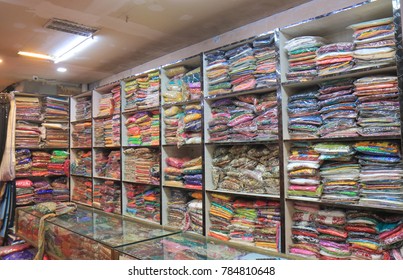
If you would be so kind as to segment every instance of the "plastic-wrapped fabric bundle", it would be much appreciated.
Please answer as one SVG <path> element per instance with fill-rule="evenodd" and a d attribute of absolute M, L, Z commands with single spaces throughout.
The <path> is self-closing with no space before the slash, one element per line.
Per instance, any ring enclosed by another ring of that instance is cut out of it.
<path fill-rule="evenodd" d="M 72 187 L 72 201 L 81 203 L 83 204 L 92 206 L 92 180 L 88 178 L 78 177 L 73 177 L 74 185 L 74 187 Z"/>
<path fill-rule="evenodd" d="M 76 111 L 76 119 L 77 121 L 81 120 L 90 119 L 92 116 L 92 101 L 90 96 L 85 96 L 87 97 L 80 97 L 76 99 L 76 103 L 75 107 Z"/>
<path fill-rule="evenodd" d="M 41 139 L 41 129 L 39 124 L 26 121 L 21 121 L 17 119 L 16 125 L 15 136 L 15 144 L 17 148 L 30 147 L 40 147 L 42 146 Z"/>
<path fill-rule="evenodd" d="M 124 180 L 139 183 L 150 184 L 154 184 L 158 185 L 160 181 L 160 175 L 159 171 L 160 161 L 160 151 L 157 149 L 143 148 L 139 148 L 135 149 L 132 148 L 124 150 L 125 157 L 124 162 Z"/>
<path fill-rule="evenodd" d="M 256 59 L 256 68 L 254 74 L 256 81 L 256 88 L 270 87 L 276 85 L 276 54 L 275 49 L 273 44 L 274 40 L 274 35 L 268 35 L 270 36 L 265 36 L 255 39 L 252 44 L 253 46 L 253 54 Z"/>
<path fill-rule="evenodd" d="M 253 74 L 256 69 L 256 59 L 253 55 L 253 50 L 251 44 L 244 44 L 233 49 L 226 51 L 225 55 L 227 58 L 229 65 L 229 70 L 230 82 L 232 86 L 232 91 L 234 92 L 254 89 L 256 85 L 256 80 Z"/>
<path fill-rule="evenodd" d="M 50 162 L 47 166 L 49 175 L 65 175 L 68 173 L 68 169 L 69 167 L 65 164 L 69 163 L 67 161 L 69 157 L 69 153 L 67 151 L 61 150 L 53 150 L 50 158 Z"/>
<path fill-rule="evenodd" d="M 50 122 L 60 122 L 67 121 L 69 118 L 69 99 L 66 97 L 47 96 L 44 103 L 45 107 L 44 114 L 44 120 Z"/>
<path fill-rule="evenodd" d="M 68 183 L 68 178 L 64 176 L 55 179 L 51 182 L 52 190 L 53 188 L 52 195 L 52 201 L 61 202 L 69 201 L 70 197 L 70 193 Z"/>
<path fill-rule="evenodd" d="M 183 124 L 179 124 L 177 133 L 178 143 L 179 147 L 183 144 L 196 144 L 201 143 L 201 136 L 202 118 L 202 114 L 201 105 L 194 104 L 184 106 L 184 114 L 182 115 L 183 119 Z"/>
<path fill-rule="evenodd" d="M 120 166 L 120 162 L 121 158 L 120 151 L 111 151 L 108 156 L 108 159 L 106 164 L 105 167 L 106 172 L 105 173 L 105 177 L 116 179 L 120 179 L 120 173 L 121 175 Z"/>
<path fill-rule="evenodd" d="M 229 63 L 225 54 L 225 51 L 221 50 L 218 50 L 213 52 L 206 54 L 205 58 L 207 62 L 206 70 L 206 74 L 208 78 L 208 89 L 209 95 L 215 95 L 226 94 L 231 93 L 232 86 L 230 82 L 229 69 Z"/>
<path fill-rule="evenodd" d="M 184 95 L 183 88 L 183 73 L 180 74 L 175 76 L 171 78 L 168 82 L 166 86 L 166 90 L 162 95 L 163 98 L 165 103 L 178 102 L 184 101 L 188 100 L 187 96 Z"/>
<path fill-rule="evenodd" d="M 107 180 L 99 180 L 94 183 L 93 204 L 94 207 L 101 209 L 106 212 L 112 213 L 121 214 L 121 187 L 119 182 Z"/>
<path fill-rule="evenodd" d="M 319 76 L 329 75 L 332 74 L 344 72 L 351 70 L 353 66 L 353 51 L 352 53 L 354 47 L 353 43 L 345 42 L 340 42 L 321 46 L 316 52 L 316 64 Z"/>
<path fill-rule="evenodd" d="M 319 156 L 321 155 L 315 151 L 310 143 L 295 142 L 290 150 L 290 154 L 287 166 L 287 169 L 289 177 L 289 186 L 287 192 L 288 196 L 300 196 L 316 200 L 320 198 L 323 187 L 320 183 L 319 169 L 321 162 Z"/>
<path fill-rule="evenodd" d="M 15 180 L 16 192 L 16 205 L 19 206 L 26 205 L 30 204 L 34 202 L 34 192 L 33 183 L 31 180 L 27 179 L 17 179 Z"/>
<path fill-rule="evenodd" d="M 322 138 L 345 137 L 354 137 L 358 136 L 358 130 L 356 122 L 357 113 L 356 106 L 356 98 L 353 94 L 353 80 L 349 79 L 344 79 L 340 80 L 337 80 L 321 83 L 319 91 L 320 95 L 318 96 L 322 121 L 322 125 L 319 130 L 319 133 Z"/>
<path fill-rule="evenodd" d="M 38 151 L 33 151 L 32 154 L 32 163 L 31 172 L 32 176 L 36 176 L 40 177 L 49 175 L 49 167 L 48 167 L 51 162 L 51 158 L 52 156 L 50 153 Z M 63 171 L 63 165 L 61 166 L 57 166 L 57 169 L 60 173 L 61 169 Z"/>
<path fill-rule="evenodd" d="M 195 232 L 199 234 L 203 234 L 203 201 L 200 199 L 193 199 L 187 203 L 187 210 L 188 214 L 189 226 L 186 230 Z M 199 193 L 196 195 L 201 198 L 203 194 Z"/>
<path fill-rule="evenodd" d="M 187 158 L 180 158 L 168 157 L 166 160 L 167 166 L 164 170 L 164 176 L 165 180 L 164 185 L 168 186 L 177 187 L 183 187 L 191 189 L 197 189 L 201 190 L 202 186 L 202 161 L 201 156 L 193 159 Z"/>
<path fill-rule="evenodd" d="M 105 133 L 104 120 L 102 119 L 94 119 L 94 140 L 94 146 L 97 147 L 105 147 L 105 139 L 104 137 Z"/>
<path fill-rule="evenodd" d="M 183 163 L 182 167 L 183 169 L 183 175 L 184 187 L 191 189 L 202 189 L 203 182 L 202 175 L 203 174 L 202 169 L 202 158 L 201 156 L 187 161 Z"/>
<path fill-rule="evenodd" d="M 173 106 L 166 109 L 165 108 L 164 115 L 165 131 L 164 135 L 166 144 L 174 144 L 178 143 L 178 130 L 183 118 L 183 112 L 181 107 L 179 106 Z"/>
<path fill-rule="evenodd" d="M 401 185 L 403 181 L 403 166 L 401 159 L 400 146 L 396 143 L 384 141 L 363 141 L 355 143 L 354 148 L 357 152 L 357 156 L 361 167 L 360 180 L 361 192 L 360 205 L 389 207 L 396 208 L 403 208 L 403 189 Z"/>
<path fill-rule="evenodd" d="M 186 73 L 183 77 L 183 92 L 186 97 L 191 100 L 195 100 L 200 99 L 202 95 L 201 82 L 201 69 L 202 68 L 198 67 Z"/>
<path fill-rule="evenodd" d="M 187 205 L 189 201 L 189 197 L 185 191 L 172 189 L 171 188 L 168 203 L 167 216 L 168 214 L 168 225 L 174 227 L 182 229 L 186 229 Z"/>
<path fill-rule="evenodd" d="M 92 122 L 83 122 L 85 123 L 80 123 L 72 124 L 73 129 L 71 137 L 72 137 L 72 146 L 76 148 L 79 147 L 91 147 L 92 143 Z"/>
<path fill-rule="evenodd" d="M 33 121 L 41 121 L 43 120 L 42 109 L 42 103 L 40 98 L 36 97 L 17 96 L 15 97 L 16 103 L 16 119 L 18 120 Z"/>
<path fill-rule="evenodd" d="M 159 105 L 159 98 L 160 82 L 159 71 L 155 71 L 144 75 L 139 76 L 133 80 L 126 82 L 125 89 L 126 105 L 124 110 L 141 110 L 150 108 L 155 107 Z"/>
<path fill-rule="evenodd" d="M 125 124 L 127 131 L 127 141 L 129 146 L 144 146 L 159 145 L 160 136 L 159 131 L 159 122 L 160 116 L 159 111 L 148 111 L 146 112 L 139 112 L 132 115 L 127 118 Z"/>
<path fill-rule="evenodd" d="M 294 202 L 294 211 L 292 215 L 292 219 L 291 236 L 293 243 L 289 245 L 289 253 L 293 255 L 300 256 L 305 258 L 314 259 L 319 259 L 320 255 L 319 240 L 319 233 L 317 229 L 315 221 L 317 213 L 319 210 L 319 205 L 311 204 L 304 202 Z"/>
<path fill-rule="evenodd" d="M 322 119 L 320 115 L 320 104 L 318 100 L 319 93 L 316 88 L 312 88 L 299 93 L 293 95 L 289 97 L 287 108 L 289 119 L 288 123 L 288 127 L 289 133 L 291 138 L 317 138 L 319 134 L 319 129 L 322 124 Z"/>
<path fill-rule="evenodd" d="M 101 132 L 103 128 L 103 133 L 102 137 L 99 133 L 99 136 L 103 138 L 102 142 L 103 142 L 105 147 L 115 147 L 120 145 L 120 115 L 112 115 L 114 116 L 108 118 L 102 119 L 103 122 Z"/>
<path fill-rule="evenodd" d="M 230 146 L 218 147 L 214 150 L 212 162 L 213 164 L 212 176 L 213 188 L 238 192 L 270 194 L 278 195 L 280 193 L 279 174 L 279 152 L 278 148 L 271 146 L 256 145 L 252 146 Z"/>
<path fill-rule="evenodd" d="M 126 212 L 128 215 L 145 219 L 157 222 L 160 221 L 160 188 L 155 186 L 142 185 L 138 185 L 127 183 L 125 183 L 126 195 L 127 199 Z"/>
<path fill-rule="evenodd" d="M 354 95 L 358 97 L 358 103 L 357 107 L 359 111 L 357 120 L 360 127 L 358 133 L 363 136 L 381 136 L 400 135 L 400 120 L 399 97 L 397 81 L 397 76 L 371 76 L 358 79 L 354 82 L 355 88 Z"/>
<path fill-rule="evenodd" d="M 45 132 L 44 131 L 45 137 L 45 146 L 48 147 L 56 147 L 67 148 L 69 144 L 68 145 L 69 139 L 69 129 L 67 124 L 65 123 L 42 123 L 42 127 Z"/>
<path fill-rule="evenodd" d="M 111 91 L 114 104 L 114 109 L 113 114 L 120 114 L 121 106 L 121 86 L 119 85 L 117 86 L 115 86 Z"/>
<path fill-rule="evenodd" d="M 84 176 L 92 176 L 92 154 L 91 150 L 83 151 L 85 150 L 77 150 L 75 153 L 75 158 L 73 162 L 71 164 L 71 172 L 73 175 Z"/>
<path fill-rule="evenodd" d="M 374 66 L 383 65 L 395 64 L 395 57 L 396 49 L 394 41 L 394 35 L 395 27 L 393 21 L 393 17 L 385 18 L 363 22 L 351 25 L 347 28 L 354 29 L 353 38 L 356 50 L 352 53 L 355 59 L 355 69 Z"/>
<path fill-rule="evenodd" d="M 208 230 L 208 236 L 210 236 L 222 240 L 227 241 L 231 238 L 229 237 L 230 233 L 231 221 L 234 215 L 233 201 L 234 201 L 233 197 L 223 194 L 211 193 L 211 203 L 209 212 L 210 220 L 210 227 Z"/>
<path fill-rule="evenodd" d="M 95 153 L 95 163 L 94 168 L 95 172 L 94 176 L 105 177 L 106 175 L 106 168 L 105 168 L 108 161 L 108 155 L 109 155 L 108 151 L 102 150 L 96 150 Z"/>
<path fill-rule="evenodd" d="M 114 110 L 114 102 L 113 95 L 112 93 L 108 93 L 106 94 L 102 94 L 99 104 L 99 111 L 96 117 L 105 117 L 110 116 L 113 114 Z"/>
<path fill-rule="evenodd" d="M 304 81 L 313 79 L 318 74 L 316 66 L 316 51 L 322 46 L 326 43 L 324 38 L 317 36 L 300 36 L 287 41 L 284 47 L 288 54 L 289 70 L 286 74 L 288 80 L 293 81 Z"/>
<path fill-rule="evenodd" d="M 16 177 L 25 177 L 30 176 L 32 175 L 31 171 L 32 165 L 32 160 L 31 155 L 32 157 L 31 151 L 28 149 L 17 149 L 15 152 L 15 156 L 16 160 L 15 165 Z"/>

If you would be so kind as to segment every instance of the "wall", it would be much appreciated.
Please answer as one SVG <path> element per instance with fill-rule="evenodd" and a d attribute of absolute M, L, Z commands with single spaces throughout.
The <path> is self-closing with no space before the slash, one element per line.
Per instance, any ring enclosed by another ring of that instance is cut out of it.
<path fill-rule="evenodd" d="M 364 2 L 364 0 L 338 0 L 334 1 L 324 0 L 314 0 L 307 3 L 269 17 L 260 20 L 220 35 L 201 42 L 179 50 L 143 64 L 109 77 L 90 85 L 90 89 L 99 85 L 103 85 L 132 76 L 157 67 L 174 62 L 178 60 L 192 56 L 202 52 L 217 48 L 231 43 L 257 35 L 267 32 L 276 28 L 282 27 L 308 19 L 359 3 Z"/>

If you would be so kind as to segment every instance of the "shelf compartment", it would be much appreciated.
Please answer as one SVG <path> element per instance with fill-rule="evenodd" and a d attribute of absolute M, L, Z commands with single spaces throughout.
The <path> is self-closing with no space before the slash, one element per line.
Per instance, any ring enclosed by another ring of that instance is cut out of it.
<path fill-rule="evenodd" d="M 159 186 L 160 182 L 160 149 L 140 148 L 136 148 L 132 147 L 123 150 L 123 157 L 122 157 L 124 169 L 123 170 L 123 181 L 128 182 L 138 183 L 145 184 L 150 184 Z"/>
<path fill-rule="evenodd" d="M 239 192 L 231 191 L 216 189 L 210 189 L 205 191 L 215 193 L 220 193 L 233 195 L 240 196 L 259 197 L 272 199 L 275 200 L 280 200 L 280 196 L 278 195 L 265 194 L 253 193 Z"/>
<path fill-rule="evenodd" d="M 71 200 L 75 202 L 80 203 L 84 205 L 92 206 L 93 194 L 93 186 L 92 177 L 75 176 L 73 175 L 70 180 L 71 186 Z"/>

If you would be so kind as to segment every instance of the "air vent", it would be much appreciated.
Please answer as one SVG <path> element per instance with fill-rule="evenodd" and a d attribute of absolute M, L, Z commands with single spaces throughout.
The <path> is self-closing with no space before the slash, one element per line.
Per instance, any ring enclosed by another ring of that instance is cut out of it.
<path fill-rule="evenodd" d="M 88 37 L 92 36 L 98 29 L 93 27 L 87 26 L 74 22 L 66 20 L 61 19 L 53 18 L 45 24 L 45 28 L 51 29 L 67 33 Z"/>

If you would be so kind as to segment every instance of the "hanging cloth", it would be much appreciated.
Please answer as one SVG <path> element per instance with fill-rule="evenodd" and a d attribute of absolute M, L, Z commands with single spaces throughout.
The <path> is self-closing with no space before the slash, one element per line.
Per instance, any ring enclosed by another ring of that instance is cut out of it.
<path fill-rule="evenodd" d="M 16 108 L 15 97 L 13 93 L 9 93 L 5 94 L 0 94 L 0 158 L 0 181 L 12 181 L 15 177 L 15 156 L 14 152 L 15 148 L 15 136 L 16 114 Z"/>

